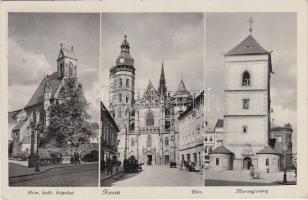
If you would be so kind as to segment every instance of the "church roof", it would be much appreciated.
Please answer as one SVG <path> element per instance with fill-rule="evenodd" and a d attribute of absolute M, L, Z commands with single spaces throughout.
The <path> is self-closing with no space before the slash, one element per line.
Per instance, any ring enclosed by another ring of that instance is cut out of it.
<path fill-rule="evenodd" d="M 249 35 L 240 43 L 232 49 L 226 54 L 227 56 L 238 55 L 248 55 L 265 54 L 269 54 L 270 52 L 264 49 L 255 39 L 252 35 Z"/>
<path fill-rule="evenodd" d="M 183 80 L 181 78 L 181 80 L 176 92 L 175 92 L 174 96 L 191 95 L 190 94 L 190 92 L 186 90 L 186 88 Z"/>
<path fill-rule="evenodd" d="M 223 128 L 224 122 L 224 120 L 222 119 L 218 119 L 216 124 L 215 127 L 216 128 Z"/>
<path fill-rule="evenodd" d="M 60 59 L 64 57 L 73 59 L 77 60 L 77 59 L 74 53 L 73 49 L 69 49 L 62 47 L 61 46 L 60 51 L 58 57 L 58 59 Z"/>
<path fill-rule="evenodd" d="M 218 147 L 211 152 L 209 153 L 212 154 L 233 154 L 233 152 L 232 152 L 225 147 L 224 146 L 220 146 Z"/>
<path fill-rule="evenodd" d="M 280 154 L 280 153 L 276 151 L 272 148 L 268 146 L 265 147 L 260 151 L 255 154 Z"/>
<path fill-rule="evenodd" d="M 44 91 L 45 85 L 47 81 L 48 80 L 50 87 L 52 91 L 52 93 L 51 97 L 53 98 L 62 80 L 61 78 L 58 78 L 58 72 L 55 72 L 50 75 L 51 76 L 46 76 L 41 82 L 39 86 L 36 90 L 33 95 L 30 99 L 28 103 L 25 107 L 29 107 L 40 103 L 44 101 Z"/>

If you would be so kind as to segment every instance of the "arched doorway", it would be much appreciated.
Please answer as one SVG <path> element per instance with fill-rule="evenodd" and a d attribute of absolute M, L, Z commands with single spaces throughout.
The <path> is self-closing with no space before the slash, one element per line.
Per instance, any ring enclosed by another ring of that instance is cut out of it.
<path fill-rule="evenodd" d="M 249 170 L 252 164 L 252 159 L 249 157 L 245 157 L 243 160 L 243 169 L 245 169 Z"/>

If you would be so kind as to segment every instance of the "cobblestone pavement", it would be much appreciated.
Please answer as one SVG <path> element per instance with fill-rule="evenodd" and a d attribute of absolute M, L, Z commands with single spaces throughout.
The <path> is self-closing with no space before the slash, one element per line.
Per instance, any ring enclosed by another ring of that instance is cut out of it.
<path fill-rule="evenodd" d="M 203 182 L 203 177 L 202 172 L 196 173 L 198 172 L 190 172 L 182 170 L 178 168 L 170 168 L 167 166 L 144 166 L 142 171 L 137 173 L 133 173 L 123 174 L 111 178 L 101 182 L 101 186 L 116 186 L 114 187 L 123 186 L 202 186 Z"/>
<path fill-rule="evenodd" d="M 260 173 L 260 178 L 256 179 L 251 179 L 248 170 L 240 171 L 221 171 L 205 170 L 205 186 L 252 186 L 281 185 L 280 182 L 282 182 L 283 178 L 283 173 L 282 171 L 278 172 L 268 173 Z M 288 172 L 287 175 L 288 184 L 296 184 L 296 178 L 294 172 Z"/>
<path fill-rule="evenodd" d="M 52 187 L 59 187 L 78 186 L 91 187 L 98 186 L 98 162 L 90 164 L 83 164 L 74 166 L 70 166 L 62 168 L 55 168 L 40 174 L 31 175 L 23 177 L 19 177 L 9 178 L 9 186 L 20 186 L 41 187 L 45 186 Z"/>

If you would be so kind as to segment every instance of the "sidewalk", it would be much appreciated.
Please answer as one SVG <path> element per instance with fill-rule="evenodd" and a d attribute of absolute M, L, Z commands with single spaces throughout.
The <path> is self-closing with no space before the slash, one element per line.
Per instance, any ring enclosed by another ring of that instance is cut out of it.
<path fill-rule="evenodd" d="M 260 173 L 260 178 L 258 179 L 252 179 L 251 180 L 250 175 L 248 170 L 240 171 L 231 171 L 233 170 L 223 171 L 205 170 L 205 180 L 229 181 L 237 181 L 242 182 L 253 183 L 251 182 L 258 183 L 271 184 L 281 182 L 283 179 L 283 171 L 276 172 L 272 173 Z M 288 182 L 295 182 L 296 184 L 296 178 L 294 172 L 287 172 L 287 178 Z"/>
<path fill-rule="evenodd" d="M 101 178 L 100 176 L 101 181 L 104 181 L 114 176 L 124 173 L 124 171 L 123 167 L 118 167 L 118 172 L 116 172 L 116 168 L 114 166 L 112 175 L 109 173 L 107 176 L 107 172 L 106 168 L 104 171 L 101 171 Z"/>
<path fill-rule="evenodd" d="M 50 170 L 50 169 L 59 168 L 64 168 L 76 166 L 73 164 L 63 164 L 46 166 L 42 166 L 40 167 L 40 171 L 38 172 L 35 171 L 35 168 L 28 168 L 27 165 L 27 161 L 15 161 L 9 160 L 9 178 L 25 176 L 37 174 L 43 173 Z M 91 164 L 91 162 L 87 163 L 82 163 L 81 165 Z"/>

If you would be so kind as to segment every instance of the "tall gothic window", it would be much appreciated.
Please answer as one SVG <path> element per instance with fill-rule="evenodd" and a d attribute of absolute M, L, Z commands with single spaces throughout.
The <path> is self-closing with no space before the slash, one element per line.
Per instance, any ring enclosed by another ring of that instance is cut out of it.
<path fill-rule="evenodd" d="M 129 88 L 129 79 L 126 79 L 126 88 Z"/>
<path fill-rule="evenodd" d="M 169 141 L 168 137 L 165 137 L 165 146 L 168 146 L 169 145 Z"/>
<path fill-rule="evenodd" d="M 244 71 L 242 75 L 242 85 L 245 86 L 250 86 L 250 75 L 248 71 Z"/>
<path fill-rule="evenodd" d="M 122 78 L 120 78 L 119 81 L 119 86 L 121 89 L 122 85 Z"/>
<path fill-rule="evenodd" d="M 154 126 L 154 117 L 153 112 L 149 111 L 148 113 L 147 111 L 146 118 L 146 126 Z"/>
<path fill-rule="evenodd" d="M 118 116 L 119 118 L 123 116 L 122 115 L 121 109 L 119 109 L 118 114 Z"/>
<path fill-rule="evenodd" d="M 126 103 L 128 103 L 128 97 L 129 96 L 125 95 L 126 99 Z"/>
<path fill-rule="evenodd" d="M 64 67 L 63 63 L 60 63 L 59 72 L 60 76 L 63 76 L 64 72 Z"/>
<path fill-rule="evenodd" d="M 121 92 L 118 96 L 119 98 L 119 102 L 122 102 L 122 97 Z"/>
<path fill-rule="evenodd" d="M 147 147 L 151 147 L 152 145 L 152 140 L 151 135 L 148 135 L 147 138 Z"/>
<path fill-rule="evenodd" d="M 72 63 L 70 63 L 68 68 L 69 76 L 73 76 L 73 67 Z"/>

